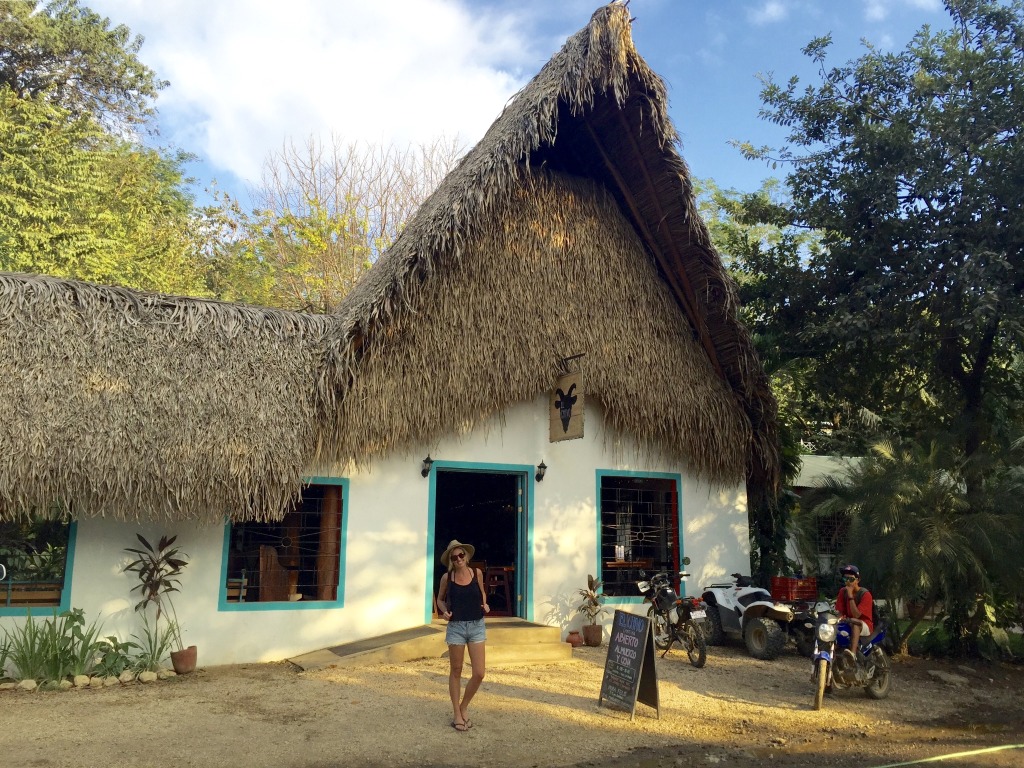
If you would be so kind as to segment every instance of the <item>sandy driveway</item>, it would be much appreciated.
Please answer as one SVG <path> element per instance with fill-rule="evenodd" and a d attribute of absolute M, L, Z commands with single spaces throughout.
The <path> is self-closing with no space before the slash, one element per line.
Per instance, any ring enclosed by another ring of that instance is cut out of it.
<path fill-rule="evenodd" d="M 693 669 L 678 651 L 657 662 L 661 715 L 639 703 L 635 719 L 597 704 L 606 649 L 580 648 L 571 663 L 491 668 L 471 715 L 475 725 L 467 734 L 452 730 L 446 694 L 447 665 L 445 659 L 299 673 L 289 663 L 214 667 L 157 684 L 55 693 L 0 692 L 0 765 L 8 768 L 27 766 L 126 767 L 209 766 L 258 768 L 397 765 L 514 767 L 587 765 L 656 768 L 697 765 L 756 766 L 884 765 L 907 760 L 1024 742 L 1024 667 L 1001 665 L 951 665 L 910 659 L 895 663 L 896 686 L 890 699 L 876 703 L 859 692 L 845 692 L 826 700 L 825 710 L 813 712 L 808 663 L 791 649 L 774 662 L 755 662 L 739 648 L 711 648 L 705 669 Z M 1024 749 L 992 751 L 941 765 L 1001 767 L 1024 766 Z M 929 674 L 930 669 L 956 674 L 963 682 L 945 682 Z"/>

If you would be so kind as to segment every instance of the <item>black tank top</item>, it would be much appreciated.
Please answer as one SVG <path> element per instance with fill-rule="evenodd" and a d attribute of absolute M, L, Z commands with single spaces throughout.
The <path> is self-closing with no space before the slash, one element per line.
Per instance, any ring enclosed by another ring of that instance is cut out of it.
<path fill-rule="evenodd" d="M 449 574 L 448 595 L 448 603 L 452 616 L 451 621 L 472 621 L 482 619 L 484 615 L 482 605 L 482 597 L 475 570 L 474 568 L 472 581 L 467 585 L 460 585 L 454 582 L 453 574 Z"/>

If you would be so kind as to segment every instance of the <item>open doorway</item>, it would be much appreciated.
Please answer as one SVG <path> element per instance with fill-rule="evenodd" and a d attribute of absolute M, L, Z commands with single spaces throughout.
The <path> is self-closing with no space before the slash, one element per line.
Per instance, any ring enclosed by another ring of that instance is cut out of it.
<path fill-rule="evenodd" d="M 445 569 L 438 558 L 453 538 L 475 546 L 474 565 L 483 570 L 492 616 L 520 616 L 519 586 L 523 577 L 520 558 L 522 530 L 521 526 L 524 477 L 522 473 L 444 469 L 437 469 L 435 492 L 435 568 L 433 586 L 435 592 Z"/>

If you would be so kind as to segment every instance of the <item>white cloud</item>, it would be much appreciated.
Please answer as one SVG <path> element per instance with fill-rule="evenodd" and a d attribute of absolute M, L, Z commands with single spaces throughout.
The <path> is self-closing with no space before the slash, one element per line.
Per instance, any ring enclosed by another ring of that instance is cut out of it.
<path fill-rule="evenodd" d="M 340 141 L 423 142 L 444 135 L 475 143 L 500 112 L 506 101 L 553 51 L 531 52 L 518 18 L 507 14 L 486 16 L 454 0 L 291 0 L 287 3 L 269 0 L 90 0 L 92 9 L 146 36 L 140 57 L 170 84 L 157 101 L 164 138 L 201 156 L 211 168 L 255 182 L 267 153 L 280 148 L 286 137 L 301 143 L 312 134 L 337 136 Z"/>
<path fill-rule="evenodd" d="M 923 10 L 929 12 L 937 12 L 943 9 L 941 0 L 902 0 L 898 2 L 894 0 L 865 0 L 865 20 L 872 22 L 883 21 L 889 17 L 890 13 L 901 4 L 913 9 Z"/>
<path fill-rule="evenodd" d="M 788 15 L 788 9 L 785 3 L 780 0 L 768 0 L 759 7 L 749 12 L 748 17 L 752 23 L 759 25 L 766 24 L 782 20 Z"/>
<path fill-rule="evenodd" d="M 868 0 L 865 4 L 865 18 L 869 21 L 882 21 L 887 17 L 889 10 L 890 3 L 885 0 Z"/>

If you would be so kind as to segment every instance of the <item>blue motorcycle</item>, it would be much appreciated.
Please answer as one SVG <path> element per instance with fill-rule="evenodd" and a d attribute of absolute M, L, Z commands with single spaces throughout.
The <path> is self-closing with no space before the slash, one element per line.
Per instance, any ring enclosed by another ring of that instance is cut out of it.
<path fill-rule="evenodd" d="M 815 642 L 813 652 L 813 679 L 816 689 L 814 703 L 814 710 L 820 710 L 825 693 L 838 689 L 857 687 L 864 688 L 868 696 L 874 699 L 882 699 L 889 695 L 892 685 L 891 662 L 881 646 L 884 639 L 887 622 L 882 620 L 868 638 L 860 637 L 859 648 L 855 650 L 851 648 L 852 641 L 851 628 L 847 620 L 830 611 L 818 611 L 815 632 Z"/>

